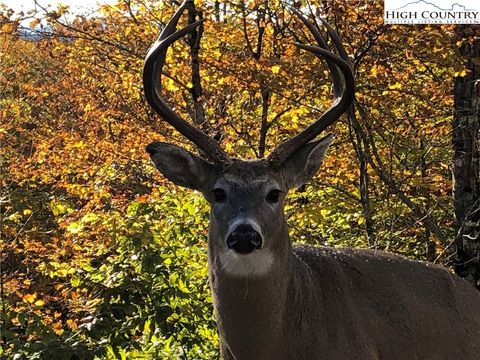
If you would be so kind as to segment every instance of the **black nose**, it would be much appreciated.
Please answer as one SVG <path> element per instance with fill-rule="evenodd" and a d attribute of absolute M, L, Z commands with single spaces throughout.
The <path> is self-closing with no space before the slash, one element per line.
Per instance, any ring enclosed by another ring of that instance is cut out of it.
<path fill-rule="evenodd" d="M 247 254 L 251 252 L 256 249 L 260 248 L 262 244 L 262 238 L 260 234 L 250 225 L 246 224 L 242 224 L 237 226 L 227 238 L 227 244 L 228 248 L 232 249 L 237 252 L 241 254 Z"/>

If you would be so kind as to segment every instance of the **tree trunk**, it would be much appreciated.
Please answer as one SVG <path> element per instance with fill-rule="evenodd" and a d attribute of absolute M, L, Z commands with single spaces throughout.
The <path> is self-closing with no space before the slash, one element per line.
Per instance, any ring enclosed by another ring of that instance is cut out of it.
<path fill-rule="evenodd" d="M 473 40 L 465 40 L 459 51 L 467 60 L 467 72 L 465 76 L 456 78 L 455 85 L 455 112 L 453 124 L 452 140 L 454 151 L 453 161 L 454 195 L 454 205 L 457 235 L 455 243 L 455 272 L 470 282 L 480 290 L 480 152 L 480 39 L 477 35 Z M 457 33 L 462 39 L 472 38 L 472 27 L 458 27 Z"/>

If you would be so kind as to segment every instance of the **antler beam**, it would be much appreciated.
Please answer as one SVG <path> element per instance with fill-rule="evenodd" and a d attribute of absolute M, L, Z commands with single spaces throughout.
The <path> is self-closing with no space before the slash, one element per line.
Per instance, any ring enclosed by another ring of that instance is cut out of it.
<path fill-rule="evenodd" d="M 353 103 L 355 90 L 355 82 L 354 77 L 347 54 L 341 43 L 340 39 L 334 30 L 327 22 L 322 19 L 322 22 L 325 26 L 339 55 L 337 55 L 326 49 L 326 41 L 315 26 L 311 23 L 295 8 L 290 8 L 295 14 L 308 28 L 317 42 L 318 46 L 314 46 L 302 44 L 294 44 L 300 48 L 309 51 L 319 57 L 325 58 L 329 67 L 333 79 L 335 99 L 330 108 L 315 121 L 299 134 L 279 145 L 268 157 L 268 161 L 275 167 L 279 166 L 293 153 L 305 144 L 314 139 L 320 133 L 340 117 L 350 106 Z M 338 69 L 343 76 L 344 82 L 343 87 Z"/>
<path fill-rule="evenodd" d="M 192 23 L 176 32 L 176 27 L 181 16 L 193 0 L 186 0 L 180 7 L 171 19 L 166 25 L 159 37 L 149 51 L 144 62 L 143 75 L 143 82 L 145 95 L 146 99 L 153 109 L 166 121 L 184 136 L 191 141 L 202 151 L 203 151 L 209 160 L 218 165 L 225 166 L 230 163 L 230 159 L 217 142 L 202 131 L 185 120 L 174 111 L 170 107 L 163 98 L 161 94 L 161 81 L 162 71 L 166 56 L 169 46 L 187 34 L 193 32 L 198 26 L 202 24 L 203 20 Z"/>

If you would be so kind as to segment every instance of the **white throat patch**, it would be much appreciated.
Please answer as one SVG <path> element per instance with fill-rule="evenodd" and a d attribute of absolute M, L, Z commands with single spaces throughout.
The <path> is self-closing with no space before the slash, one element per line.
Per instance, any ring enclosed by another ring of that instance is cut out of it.
<path fill-rule="evenodd" d="M 273 255 L 270 250 L 263 248 L 264 249 L 255 250 L 251 253 L 244 255 L 236 253 L 234 250 L 228 249 L 219 255 L 219 267 L 218 271 L 223 272 L 229 275 L 237 277 L 255 277 L 264 275 L 268 273 L 273 263 Z"/>

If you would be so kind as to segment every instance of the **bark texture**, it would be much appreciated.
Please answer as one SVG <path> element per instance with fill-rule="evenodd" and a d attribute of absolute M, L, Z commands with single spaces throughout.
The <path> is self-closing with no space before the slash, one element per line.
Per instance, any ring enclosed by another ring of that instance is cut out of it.
<path fill-rule="evenodd" d="M 454 205 L 457 235 L 455 243 L 456 254 L 455 259 L 455 271 L 462 277 L 469 281 L 480 290 L 480 151 L 480 32 L 471 27 L 460 27 L 456 30 L 459 37 L 465 39 L 460 48 L 460 53 L 467 61 L 467 74 L 463 77 L 458 77 L 455 82 L 455 113 L 454 117 L 452 139 L 454 151 L 453 163 L 454 193 Z"/>

